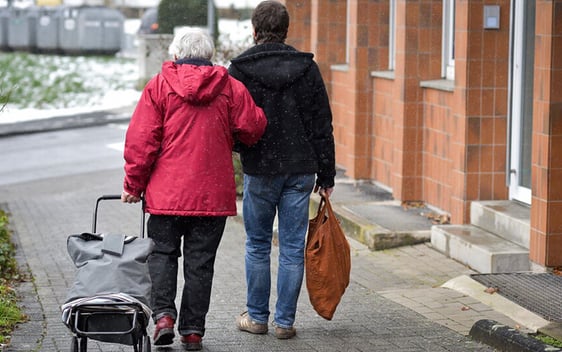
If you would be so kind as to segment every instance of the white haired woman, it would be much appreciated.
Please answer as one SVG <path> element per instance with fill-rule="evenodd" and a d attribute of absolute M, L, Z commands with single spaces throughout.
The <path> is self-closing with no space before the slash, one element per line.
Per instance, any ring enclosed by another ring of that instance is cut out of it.
<path fill-rule="evenodd" d="M 155 326 L 154 345 L 168 345 L 173 343 L 176 320 L 181 343 L 186 350 L 200 350 L 205 329 L 205 320 L 209 308 L 216 253 L 224 231 L 227 216 L 236 215 L 236 189 L 232 159 L 232 151 L 235 141 L 250 145 L 257 142 L 263 133 L 267 124 L 265 116 L 242 84 L 229 76 L 225 67 L 213 65 L 210 61 L 214 53 L 214 45 L 211 37 L 201 30 L 181 30 L 173 39 L 168 51 L 174 60 L 163 63 L 161 72 L 148 82 L 132 116 L 126 135 L 124 154 L 125 166 L 122 200 L 129 203 L 139 201 L 141 196 L 145 197 L 145 210 L 150 214 L 147 226 L 148 237 L 154 241 L 155 246 L 148 263 L 153 287 L 151 301 Z M 179 312 L 175 305 L 177 286 L 178 261 L 182 253 L 185 282 Z"/>

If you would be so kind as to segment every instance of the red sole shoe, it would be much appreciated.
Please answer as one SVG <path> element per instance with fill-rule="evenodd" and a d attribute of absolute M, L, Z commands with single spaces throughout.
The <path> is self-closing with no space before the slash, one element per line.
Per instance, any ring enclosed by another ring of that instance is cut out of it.
<path fill-rule="evenodd" d="M 202 349 L 202 337 L 196 334 L 191 334 L 186 336 L 182 336 L 180 340 L 183 348 L 187 351 L 198 351 Z"/>

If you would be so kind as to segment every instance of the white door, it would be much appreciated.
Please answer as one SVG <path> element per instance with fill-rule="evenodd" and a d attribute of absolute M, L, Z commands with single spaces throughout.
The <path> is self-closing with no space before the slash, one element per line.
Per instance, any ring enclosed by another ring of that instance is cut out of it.
<path fill-rule="evenodd" d="M 532 134 L 533 91 L 534 48 L 535 26 L 535 0 L 512 0 L 512 53 L 511 78 L 510 123 L 510 147 L 509 194 L 511 198 L 531 205 L 531 156 Z"/>

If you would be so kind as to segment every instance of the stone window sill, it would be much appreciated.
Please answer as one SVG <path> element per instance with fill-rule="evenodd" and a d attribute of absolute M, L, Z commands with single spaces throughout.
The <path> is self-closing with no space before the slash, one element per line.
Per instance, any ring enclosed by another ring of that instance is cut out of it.
<path fill-rule="evenodd" d="M 371 77 L 380 78 L 390 80 L 394 80 L 395 78 L 395 72 L 393 71 L 374 71 L 372 72 L 371 73 Z"/>
<path fill-rule="evenodd" d="M 452 80 L 441 79 L 441 80 L 420 81 L 420 86 L 423 88 L 428 88 L 433 89 L 450 92 L 453 92 L 455 87 L 454 85 L 454 81 Z"/>

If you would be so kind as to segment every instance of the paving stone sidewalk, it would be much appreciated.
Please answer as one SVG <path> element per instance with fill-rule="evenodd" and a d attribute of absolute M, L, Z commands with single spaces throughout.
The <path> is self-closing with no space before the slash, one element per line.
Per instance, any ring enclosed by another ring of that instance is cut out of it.
<path fill-rule="evenodd" d="M 494 319 L 509 324 L 514 323 L 477 301 L 451 290 L 437 287 L 442 283 L 467 271 L 465 267 L 444 257 L 425 244 L 383 251 L 372 252 L 363 245 L 351 240 L 353 250 L 351 283 L 332 321 L 323 320 L 312 309 L 304 286 L 298 308 L 296 326 L 298 334 L 295 339 L 284 341 L 275 339 L 273 335 L 257 336 L 237 331 L 234 323 L 236 315 L 244 309 L 245 293 L 243 264 L 244 230 L 238 218 L 230 218 L 218 255 L 211 307 L 208 317 L 207 333 L 204 339 L 204 351 L 474 351 L 493 351 L 490 347 L 475 342 L 466 336 L 473 323 L 482 318 Z M 120 169 L 17 184 L 0 188 L 0 205 L 11 213 L 11 226 L 15 232 L 19 262 L 28 267 L 34 281 L 19 286 L 25 310 L 31 320 L 17 328 L 7 351 L 69 351 L 72 334 L 61 321 L 60 306 L 64 303 L 67 291 L 73 281 L 74 267 L 66 251 L 66 237 L 71 234 L 90 231 L 94 201 L 100 195 L 120 192 L 122 173 Z M 100 224 L 99 230 L 133 233 L 139 228 L 135 206 L 120 204 L 105 215 L 100 211 L 100 219 L 105 216 L 107 223 Z M 90 341 L 88 347 L 89 351 L 133 351 L 131 346 L 107 344 Z M 181 350 L 181 346 L 177 343 L 163 351 Z"/>

